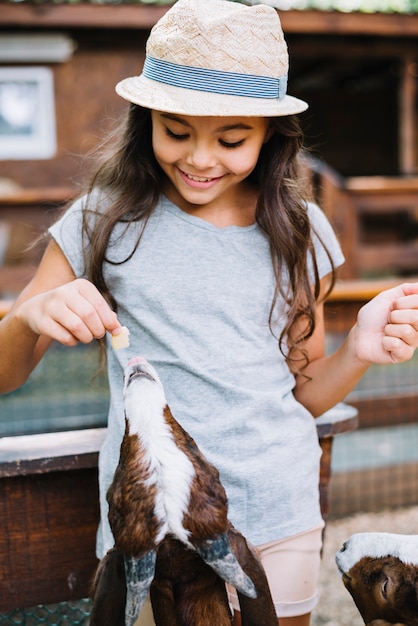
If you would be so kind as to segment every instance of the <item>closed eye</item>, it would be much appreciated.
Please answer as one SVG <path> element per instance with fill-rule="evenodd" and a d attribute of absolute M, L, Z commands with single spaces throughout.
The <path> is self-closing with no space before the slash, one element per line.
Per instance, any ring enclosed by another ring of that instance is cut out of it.
<path fill-rule="evenodd" d="M 165 131 L 168 137 L 169 137 L 177 141 L 184 141 L 188 139 L 189 138 L 189 134 L 179 134 L 175 133 L 172 131 L 167 127 L 165 127 Z"/>
<path fill-rule="evenodd" d="M 219 140 L 220 144 L 224 147 L 230 149 L 232 149 L 240 147 L 244 142 L 243 138 L 242 140 L 241 140 L 234 142 L 227 142 L 223 140 Z"/>

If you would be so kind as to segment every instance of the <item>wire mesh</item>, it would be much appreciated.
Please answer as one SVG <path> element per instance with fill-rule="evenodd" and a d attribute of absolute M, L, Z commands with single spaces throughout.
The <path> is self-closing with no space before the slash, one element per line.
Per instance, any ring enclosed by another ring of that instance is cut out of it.
<path fill-rule="evenodd" d="M 413 505 L 418 502 L 418 356 L 416 353 L 411 360 L 404 363 L 387 365 L 371 366 L 352 392 L 344 400 L 358 409 L 359 426 L 356 431 L 339 435 L 334 439 L 332 455 L 330 494 L 330 516 L 339 517 L 359 512 L 375 512 L 380 510 Z M 338 305 L 338 326 L 334 323 L 334 332 L 327 333 L 327 351 L 331 352 L 343 341 L 352 322 L 352 310 Z"/>
<path fill-rule="evenodd" d="M 3 626 L 34 626 L 44 624 L 56 626 L 88 626 L 91 609 L 91 603 L 90 599 L 80 599 L 82 600 L 65 602 L 49 605 L 39 605 L 25 609 L 15 609 L 7 613 L 0 614 L 0 624 Z"/>
<path fill-rule="evenodd" d="M 0 396 L 0 436 L 10 436 L 48 432 L 64 431 L 105 426 L 107 421 L 108 397 L 108 388 L 106 372 L 100 369 L 98 345 L 94 343 L 89 345 L 78 345 L 70 349 L 55 343 L 51 347 L 25 384 L 14 392 Z"/>

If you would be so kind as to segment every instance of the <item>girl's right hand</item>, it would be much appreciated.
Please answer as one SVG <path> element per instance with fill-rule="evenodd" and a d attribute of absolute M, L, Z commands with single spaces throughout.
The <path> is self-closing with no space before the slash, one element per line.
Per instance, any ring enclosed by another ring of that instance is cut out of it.
<path fill-rule="evenodd" d="M 106 331 L 112 333 L 121 327 L 116 314 L 110 307 L 103 296 L 92 283 L 85 279 L 76 279 L 72 281 L 45 292 L 35 295 L 21 303 L 16 311 L 16 315 L 20 318 L 21 322 L 37 335 L 46 336 L 68 346 L 73 346 L 80 342 L 86 344 L 105 335 Z"/>

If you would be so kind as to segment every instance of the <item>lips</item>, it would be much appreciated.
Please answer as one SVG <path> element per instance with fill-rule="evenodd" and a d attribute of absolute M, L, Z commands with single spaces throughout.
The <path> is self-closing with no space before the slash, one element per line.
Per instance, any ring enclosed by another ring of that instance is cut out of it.
<path fill-rule="evenodd" d="M 188 173 L 179 168 L 178 169 L 179 173 L 185 182 L 189 185 L 195 187 L 208 187 L 220 180 L 223 176 L 215 177 L 201 176 L 193 174 Z"/>

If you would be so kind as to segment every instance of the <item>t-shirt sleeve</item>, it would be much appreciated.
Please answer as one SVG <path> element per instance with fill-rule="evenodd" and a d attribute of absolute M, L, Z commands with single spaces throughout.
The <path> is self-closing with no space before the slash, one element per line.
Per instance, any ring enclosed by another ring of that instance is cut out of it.
<path fill-rule="evenodd" d="M 321 279 L 332 271 L 332 263 L 335 269 L 343 264 L 345 260 L 342 250 L 336 235 L 328 219 L 322 210 L 315 203 L 309 203 L 308 208 L 308 212 L 312 227 L 313 235 L 313 241 L 315 249 L 319 275 Z M 310 270 L 313 276 L 312 263 L 310 259 Z"/>
<path fill-rule="evenodd" d="M 53 224 L 49 229 L 49 233 L 59 246 L 70 264 L 77 278 L 84 277 L 87 275 L 85 263 L 86 253 L 82 248 L 87 248 L 88 242 L 83 241 L 82 229 L 84 197 L 74 202 L 58 221 Z"/>

